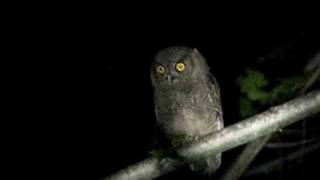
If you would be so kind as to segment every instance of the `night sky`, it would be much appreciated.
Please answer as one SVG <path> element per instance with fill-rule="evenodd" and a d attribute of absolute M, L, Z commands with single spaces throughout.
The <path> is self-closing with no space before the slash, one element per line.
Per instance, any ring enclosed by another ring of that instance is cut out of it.
<path fill-rule="evenodd" d="M 285 52 L 287 60 L 269 64 L 267 68 L 277 72 L 296 73 L 318 49 L 317 33 L 311 28 L 296 22 L 285 19 L 281 19 L 276 22 L 269 20 L 246 20 L 246 17 L 230 17 L 223 19 L 218 17 L 210 19 L 196 18 L 187 19 L 182 16 L 168 21 L 164 18 L 139 21 L 140 17 L 128 17 L 115 20 L 111 17 L 95 19 L 83 19 L 76 22 L 65 20 L 65 26 L 70 28 L 57 28 L 51 38 L 60 45 L 54 46 L 53 65 L 56 69 L 50 79 L 51 84 L 48 88 L 53 92 L 49 100 L 55 103 L 50 111 L 49 125 L 43 128 L 44 132 L 50 134 L 48 141 L 54 152 L 46 161 L 58 162 L 58 168 L 74 177 L 82 179 L 99 179 L 131 164 L 147 158 L 152 142 L 152 136 L 155 119 L 152 96 L 152 89 L 149 76 L 151 63 L 156 52 L 165 47 L 176 45 L 182 45 L 197 48 L 206 58 L 213 74 L 215 75 L 221 87 L 225 124 L 227 126 L 241 120 L 238 113 L 238 107 L 240 92 L 236 82 L 237 78 L 248 66 L 256 66 L 258 58 L 264 57 L 278 49 L 281 53 Z M 198 177 L 186 169 L 182 169 L 161 179 L 193 177 Z M 226 164 L 230 163 L 236 154 L 240 153 L 240 147 L 230 152 L 225 154 Z"/>

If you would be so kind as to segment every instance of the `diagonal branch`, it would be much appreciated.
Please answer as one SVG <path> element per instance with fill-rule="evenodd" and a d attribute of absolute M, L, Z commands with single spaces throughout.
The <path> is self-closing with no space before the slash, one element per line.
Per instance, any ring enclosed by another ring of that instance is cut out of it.
<path fill-rule="evenodd" d="M 240 178 L 240 177 L 250 164 L 255 158 L 262 149 L 268 140 L 272 137 L 271 135 L 267 135 L 267 136 L 257 139 L 253 141 L 247 145 L 246 146 L 235 162 L 228 170 L 221 179 L 222 180 L 236 180 Z"/>
<path fill-rule="evenodd" d="M 270 134 L 265 137 L 260 139 L 258 139 L 252 142 L 247 145 L 246 146 L 243 151 L 238 157 L 231 167 L 230 167 L 222 177 L 221 180 L 236 180 L 240 178 L 244 171 L 248 168 L 250 164 L 263 148 L 268 141 L 272 136 L 272 134 Z M 307 82 L 302 89 L 301 88 L 300 94 L 304 94 L 307 89 L 314 83 L 319 76 L 320 71 L 319 67 L 308 80 Z M 306 127 L 307 121 L 303 121 L 302 140 L 306 139 Z M 304 145 L 303 143 L 301 149 L 304 149 Z M 303 157 L 302 155 L 300 159 L 302 161 Z"/>
<path fill-rule="evenodd" d="M 277 168 L 279 165 L 284 163 L 287 162 L 293 161 L 300 157 L 316 151 L 320 149 L 320 144 L 319 142 L 309 146 L 302 150 L 300 149 L 293 152 L 289 154 L 284 158 L 280 158 L 276 159 L 270 161 L 257 166 L 258 167 L 255 167 L 247 173 L 243 175 L 245 176 L 252 176 L 262 174 L 269 174 L 273 172 L 276 166 Z"/>
<path fill-rule="evenodd" d="M 263 136 L 267 135 L 293 123 L 303 119 L 316 113 L 320 112 L 320 90 L 318 89 L 304 96 L 299 97 L 278 106 L 273 107 L 266 111 L 260 114 L 258 114 L 233 125 L 229 126 L 218 132 L 214 133 L 202 138 L 195 142 L 185 146 L 177 150 L 177 153 L 187 161 L 191 162 L 198 159 L 202 159 L 208 156 L 222 152 L 236 147 Z M 175 170 L 184 164 L 180 161 L 169 158 L 163 158 L 161 159 L 152 157 L 130 166 L 111 175 L 103 179 L 106 180 L 117 180 L 128 179 L 132 180 L 137 179 L 152 179 Z"/>

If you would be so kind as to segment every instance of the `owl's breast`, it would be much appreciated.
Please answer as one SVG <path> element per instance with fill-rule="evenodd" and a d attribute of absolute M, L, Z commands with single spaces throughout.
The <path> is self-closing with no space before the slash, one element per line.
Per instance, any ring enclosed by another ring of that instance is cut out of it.
<path fill-rule="evenodd" d="M 209 94 L 199 90 L 191 93 L 180 92 L 178 91 L 172 91 L 165 94 L 157 94 L 160 96 L 156 96 L 156 100 L 157 104 L 156 109 L 158 118 L 157 119 L 166 133 L 170 136 L 181 135 L 202 136 L 214 131 L 215 129 L 215 115 L 213 110 L 214 104 L 210 101 Z"/>
<path fill-rule="evenodd" d="M 172 123 L 169 130 L 169 134 L 177 135 L 184 134 L 195 136 L 202 136 L 212 132 L 212 126 L 208 122 L 210 121 L 206 121 L 210 118 L 210 113 L 205 113 L 201 114 L 189 108 L 181 108 L 181 109 L 177 111 L 173 118 L 171 123 Z"/>

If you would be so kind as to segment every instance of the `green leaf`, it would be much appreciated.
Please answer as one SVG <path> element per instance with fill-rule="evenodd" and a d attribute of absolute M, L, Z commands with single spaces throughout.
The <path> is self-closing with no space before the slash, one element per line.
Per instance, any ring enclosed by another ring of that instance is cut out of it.
<path fill-rule="evenodd" d="M 263 73 L 259 71 L 251 69 L 247 69 L 246 71 L 246 75 L 245 77 L 241 76 L 238 81 L 238 84 L 239 82 L 241 92 L 245 93 L 249 93 L 250 91 L 258 89 L 264 87 L 268 85 L 268 82 Z"/>
<path fill-rule="evenodd" d="M 239 112 L 241 117 L 247 117 L 256 113 L 256 111 L 253 107 L 253 105 L 252 101 L 248 100 L 250 99 L 244 98 L 242 97 L 240 100 L 240 112 Z"/>

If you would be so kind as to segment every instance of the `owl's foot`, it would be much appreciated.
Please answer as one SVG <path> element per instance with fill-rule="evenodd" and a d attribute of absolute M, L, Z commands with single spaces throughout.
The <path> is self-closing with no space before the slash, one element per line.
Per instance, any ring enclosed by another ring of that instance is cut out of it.
<path fill-rule="evenodd" d="M 189 143 L 195 141 L 199 139 L 199 137 L 198 136 L 190 135 L 186 135 L 185 139 L 187 143 L 188 141 Z"/>
<path fill-rule="evenodd" d="M 172 139 L 172 143 L 173 147 L 180 147 L 184 145 L 188 144 L 195 141 L 199 139 L 199 136 L 191 135 L 178 135 L 173 138 Z"/>

